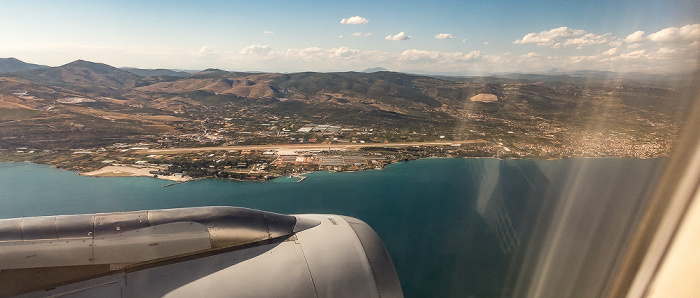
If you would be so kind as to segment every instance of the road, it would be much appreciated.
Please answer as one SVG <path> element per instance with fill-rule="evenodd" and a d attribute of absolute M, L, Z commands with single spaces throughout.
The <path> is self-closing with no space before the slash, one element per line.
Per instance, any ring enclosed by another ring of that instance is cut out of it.
<path fill-rule="evenodd" d="M 283 144 L 261 145 L 248 145 L 230 146 L 208 147 L 184 148 L 152 149 L 135 150 L 134 153 L 143 154 L 175 154 L 208 151 L 235 150 L 261 150 L 266 151 L 273 150 L 278 152 L 278 154 L 293 154 L 297 151 L 324 150 L 358 149 L 365 147 L 397 147 L 420 146 L 447 146 L 461 144 L 486 143 L 488 141 L 480 140 L 464 140 L 460 141 L 442 141 L 420 142 L 396 143 L 372 143 L 324 144 Z"/>

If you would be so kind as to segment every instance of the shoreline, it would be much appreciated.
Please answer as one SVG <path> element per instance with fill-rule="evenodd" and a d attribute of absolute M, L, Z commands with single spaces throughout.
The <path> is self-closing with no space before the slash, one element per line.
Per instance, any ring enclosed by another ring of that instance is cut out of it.
<path fill-rule="evenodd" d="M 259 180 L 254 180 L 227 178 L 205 177 L 192 177 L 184 175 L 162 175 L 150 173 L 151 171 L 158 170 L 158 168 L 146 167 L 137 167 L 125 165 L 111 165 L 92 171 L 82 172 L 68 169 L 50 164 L 40 163 L 27 160 L 23 161 L 5 161 L 0 163 L 19 163 L 23 162 L 40 165 L 46 165 L 58 169 L 70 171 L 82 176 L 91 177 L 147 177 L 176 182 L 170 184 L 175 184 L 202 179 L 219 179 L 246 182 L 261 182 L 270 181 L 280 177 L 289 176 L 283 175 L 271 174 L 274 178 L 261 181 Z M 454 157 L 433 156 L 408 160 L 397 160 L 389 163 L 385 166 L 380 168 L 368 168 L 359 170 L 345 171 L 329 171 L 325 170 L 309 171 L 288 175 L 292 177 L 300 178 L 304 175 L 327 171 L 328 172 L 357 172 L 369 170 L 382 170 L 387 166 L 399 163 L 429 159 L 492 159 L 501 161 L 504 160 L 532 160 L 551 161 L 562 160 L 585 159 L 606 159 L 613 158 L 646 160 L 651 159 L 668 158 L 668 156 L 652 157 L 638 158 L 640 157 L 614 157 L 610 156 L 600 157 L 573 157 L 551 158 L 538 159 L 528 158 L 509 158 L 487 157 Z"/>
<path fill-rule="evenodd" d="M 79 175 L 93 177 L 148 177 L 178 182 L 185 182 L 195 179 L 187 176 L 164 175 L 152 174 L 151 171 L 158 169 L 146 167 L 140 168 L 129 166 L 120 166 L 110 165 L 94 171 L 78 173 Z"/>

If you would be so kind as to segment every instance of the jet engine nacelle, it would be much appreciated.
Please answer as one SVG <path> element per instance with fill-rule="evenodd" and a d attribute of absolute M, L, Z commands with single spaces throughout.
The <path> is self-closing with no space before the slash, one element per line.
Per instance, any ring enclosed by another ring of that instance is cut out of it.
<path fill-rule="evenodd" d="M 158 296 L 185 297 L 201 296 L 218 297 L 402 297 L 401 287 L 391 259 L 379 237 L 368 225 L 357 219 L 335 215 L 285 215 L 235 207 L 198 207 L 188 208 L 80 215 L 33 217 L 0 220 L 0 296 L 38 297 L 60 295 L 91 297 L 154 297 Z"/>

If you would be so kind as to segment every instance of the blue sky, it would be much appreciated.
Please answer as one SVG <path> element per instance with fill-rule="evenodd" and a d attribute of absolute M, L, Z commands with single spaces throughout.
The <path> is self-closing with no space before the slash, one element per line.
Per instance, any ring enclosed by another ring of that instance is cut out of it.
<path fill-rule="evenodd" d="M 342 71 L 381 67 L 397 71 L 436 73 L 486 73 L 510 71 L 538 72 L 555 68 L 658 72 L 688 71 L 697 67 L 700 50 L 700 1 L 675 0 L 663 1 L 549 1 L 340 1 L 0 1 L 4 16 L 0 20 L 0 57 L 15 57 L 24 61 L 55 66 L 79 59 L 101 62 L 120 67 L 202 69 L 211 67 L 230 70 L 291 71 Z"/>

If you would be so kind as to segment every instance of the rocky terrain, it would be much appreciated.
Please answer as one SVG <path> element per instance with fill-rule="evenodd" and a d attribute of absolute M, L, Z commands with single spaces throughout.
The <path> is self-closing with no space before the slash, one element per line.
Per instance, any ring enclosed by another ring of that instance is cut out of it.
<path fill-rule="evenodd" d="M 589 156 L 656 157 L 669 155 L 698 87 L 682 77 L 648 75 L 631 80 L 619 75 L 592 73 L 564 75 L 514 74 L 489 77 L 435 77 L 386 71 L 323 73 L 248 73 L 209 69 L 194 73 L 166 70 L 121 69 L 104 64 L 80 60 L 57 67 L 40 66 L 9 58 L 0 60 L 0 154 L 7 160 L 35 160 L 68 166 L 76 160 L 73 151 L 122 150 L 124 143 L 134 147 L 165 148 L 270 144 L 300 144 L 386 143 L 479 140 L 487 143 L 469 152 L 451 150 L 449 154 L 463 156 L 491 156 L 505 158 L 556 158 Z M 56 152 L 61 158 L 45 153 L 42 158 L 29 156 L 29 152 Z M 434 154 L 427 150 L 421 156 Z M 90 168 L 99 165 L 96 159 Z"/>

